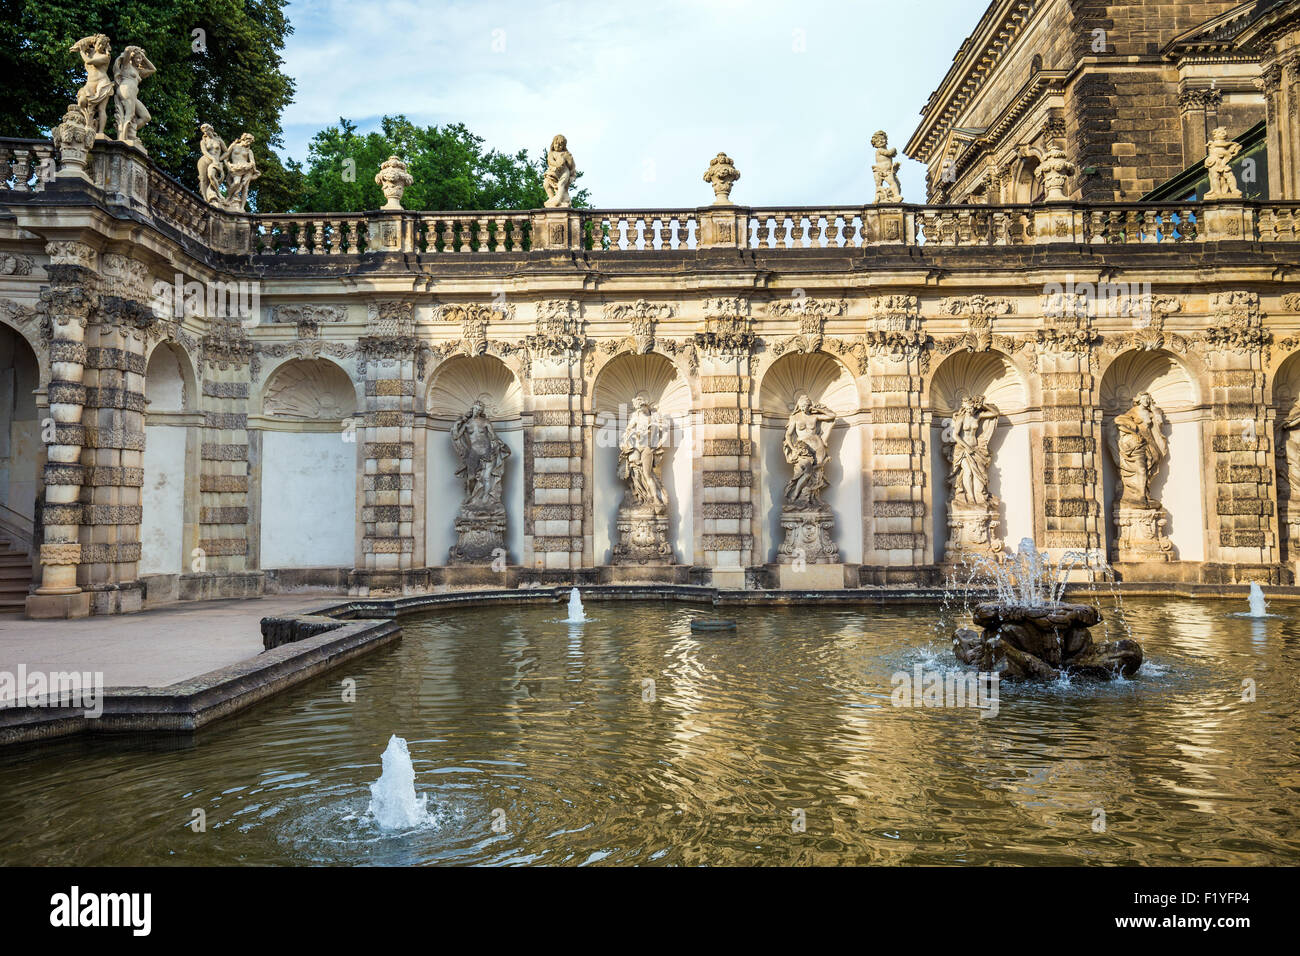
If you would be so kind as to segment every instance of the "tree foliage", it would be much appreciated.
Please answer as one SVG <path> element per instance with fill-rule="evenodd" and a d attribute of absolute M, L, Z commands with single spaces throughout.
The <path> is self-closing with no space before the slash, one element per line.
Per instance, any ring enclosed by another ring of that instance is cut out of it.
<path fill-rule="evenodd" d="M 272 148 L 282 147 L 280 114 L 293 97 L 294 83 L 282 70 L 281 50 L 292 29 L 284 13 L 284 0 L 0 0 L 0 132 L 9 136 L 44 137 L 60 119 L 85 78 L 80 57 L 68 50 L 77 39 L 100 32 L 110 37 L 114 57 L 130 44 L 142 47 L 158 71 L 141 85 L 140 98 L 153 117 L 141 132 L 141 139 L 156 165 L 195 189 L 200 122 L 210 122 L 228 142 L 245 130 L 255 137 L 254 148 L 263 176 L 253 184 L 257 206 L 273 209 L 289 201 L 294 175 L 282 167 Z M 113 135 L 113 110 L 109 108 L 109 133 Z"/>
<path fill-rule="evenodd" d="M 292 204 L 295 211 L 314 212 L 362 211 L 381 207 L 385 200 L 374 178 L 382 161 L 395 154 L 406 162 L 414 181 L 406 190 L 401 203 L 408 209 L 433 210 L 539 209 L 547 198 L 542 184 L 546 166 L 545 151 L 534 160 L 524 148 L 513 154 L 483 148 L 484 140 L 460 124 L 420 127 L 400 115 L 383 117 L 378 130 L 360 135 L 354 122 L 341 118 L 338 125 L 323 129 L 312 139 Z M 588 196 L 586 189 L 571 192 L 575 206 L 587 205 Z"/>

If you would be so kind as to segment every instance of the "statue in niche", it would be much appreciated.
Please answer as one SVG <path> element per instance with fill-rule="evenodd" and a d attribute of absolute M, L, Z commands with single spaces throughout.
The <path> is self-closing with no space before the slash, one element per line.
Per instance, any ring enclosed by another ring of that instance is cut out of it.
<path fill-rule="evenodd" d="M 462 464 L 455 474 L 463 479 L 465 496 L 463 507 L 484 510 L 502 507 L 502 489 L 505 463 L 510 454 L 508 446 L 497 436 L 481 401 L 475 401 L 469 410 L 456 421 L 451 430 L 451 441 Z"/>
<path fill-rule="evenodd" d="M 798 399 L 788 422 L 783 443 L 785 460 L 793 466 L 793 475 L 785 486 L 784 497 L 789 505 L 817 507 L 822 505 L 821 491 L 828 486 L 826 474 L 830 454 L 826 436 L 837 419 L 836 415 L 825 408 L 812 402 L 808 395 L 803 394 Z"/>
<path fill-rule="evenodd" d="M 113 76 L 117 83 L 114 98 L 118 140 L 144 150 L 138 142 L 139 130 L 151 120 L 150 113 L 139 100 L 139 87 L 141 82 L 154 74 L 157 70 L 147 57 L 143 49 L 137 46 L 127 46 L 113 64 Z"/>
<path fill-rule="evenodd" d="M 895 161 L 897 149 L 889 148 L 887 134 L 883 131 L 876 131 L 871 140 L 871 144 L 876 150 L 875 162 L 872 168 L 876 187 L 875 203 L 888 203 L 901 202 L 901 186 L 897 174 L 902 165 Z"/>
<path fill-rule="evenodd" d="M 1300 407 L 1279 425 L 1280 429 L 1291 433 L 1286 437 L 1284 445 L 1286 458 L 1290 493 L 1291 509 L 1300 509 L 1300 430 Z"/>
<path fill-rule="evenodd" d="M 114 92 L 114 84 L 109 74 L 111 51 L 109 38 L 103 34 L 97 34 L 76 41 L 69 50 L 81 56 L 86 72 L 86 81 L 77 93 L 77 106 L 83 114 L 86 126 L 95 129 L 96 139 L 106 139 L 105 132 L 107 116 L 107 105 Z"/>
<path fill-rule="evenodd" d="M 1151 486 L 1161 461 L 1168 455 L 1168 448 L 1163 432 L 1167 420 L 1148 392 L 1137 395 L 1130 411 L 1117 415 L 1107 437 L 1110 453 L 1120 473 L 1123 489 L 1118 504 L 1132 508 L 1155 509 L 1160 507 L 1159 503 L 1151 498 Z"/>
<path fill-rule="evenodd" d="M 642 396 L 634 398 L 634 407 L 619 443 L 620 454 L 618 468 L 619 477 L 628 483 L 629 492 L 638 504 L 667 509 L 668 497 L 661 475 L 662 462 L 668 435 L 658 411 Z"/>
<path fill-rule="evenodd" d="M 951 463 L 949 474 L 954 503 L 961 505 L 986 505 L 994 501 L 988 487 L 991 461 L 990 445 L 1000 414 L 999 410 L 981 396 L 966 396 L 951 420 L 951 443 L 948 452 Z"/>
<path fill-rule="evenodd" d="M 574 159 L 567 149 L 567 139 L 562 135 L 557 135 L 553 138 L 547 157 L 547 167 L 543 184 L 548 197 L 544 204 L 546 208 L 567 208 L 571 206 L 569 189 L 577 175 Z"/>

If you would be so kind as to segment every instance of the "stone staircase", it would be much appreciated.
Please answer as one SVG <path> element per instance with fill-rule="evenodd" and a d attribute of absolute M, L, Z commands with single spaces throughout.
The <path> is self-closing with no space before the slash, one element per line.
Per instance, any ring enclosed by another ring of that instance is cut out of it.
<path fill-rule="evenodd" d="M 31 559 L 26 551 L 15 549 L 10 542 L 0 538 L 0 614 L 24 610 L 25 600 L 33 580 L 33 567 Z"/>

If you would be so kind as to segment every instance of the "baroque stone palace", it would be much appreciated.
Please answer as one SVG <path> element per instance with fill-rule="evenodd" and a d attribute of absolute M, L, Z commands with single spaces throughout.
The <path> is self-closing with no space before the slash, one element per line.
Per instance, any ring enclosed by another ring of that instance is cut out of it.
<path fill-rule="evenodd" d="M 439 586 L 651 581 L 797 590 L 938 583 L 955 560 L 998 556 L 1023 537 L 1092 566 L 1109 561 L 1123 580 L 1290 583 L 1300 537 L 1300 196 L 1241 199 L 1234 144 L 1217 128 L 1202 145 L 1209 194 L 1192 202 L 1085 202 L 1068 197 L 1072 160 L 1045 154 L 1040 202 L 926 206 L 903 203 L 887 138 L 875 136 L 876 203 L 838 208 L 753 208 L 734 203 L 738 165 L 722 153 L 707 164 L 713 204 L 672 210 L 591 210 L 568 205 L 575 160 L 562 136 L 549 153 L 544 210 L 428 213 L 400 207 L 411 176 L 397 156 L 374 173 L 389 202 L 371 213 L 271 215 L 246 212 L 247 188 L 257 174 L 244 136 L 229 146 L 205 126 L 198 196 L 157 170 L 134 138 L 141 114 L 128 71 L 115 74 L 120 134 L 110 139 L 96 110 L 107 39 L 81 41 L 88 85 L 48 142 L 0 139 L 0 363 L 3 373 L 0 533 L 37 561 L 29 615 L 113 613 L 176 599 L 254 594 L 304 584 L 346 586 L 353 595 L 414 593 Z M 1269 111 L 1298 143 L 1295 115 L 1270 100 Z"/>

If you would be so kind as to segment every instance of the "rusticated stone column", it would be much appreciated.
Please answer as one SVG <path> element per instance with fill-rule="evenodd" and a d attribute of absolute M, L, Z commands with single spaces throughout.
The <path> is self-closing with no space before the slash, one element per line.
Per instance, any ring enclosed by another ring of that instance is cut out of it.
<path fill-rule="evenodd" d="M 525 522 L 525 562 L 536 570 L 569 572 L 592 565 L 593 546 L 591 525 L 584 519 L 591 509 L 591 489 L 586 485 L 583 463 L 591 458 L 584 447 L 582 406 L 584 353 L 589 344 L 582 330 L 581 305 L 573 300 L 563 299 L 539 303 L 535 334 L 526 338 L 528 376 L 532 398 L 533 426 L 524 433 L 524 473 L 527 516 Z"/>
<path fill-rule="evenodd" d="M 350 578 L 350 593 L 356 595 L 413 593 L 429 583 L 415 573 L 414 498 L 415 452 L 414 427 L 418 356 L 412 304 L 404 301 L 383 301 L 369 305 L 368 334 L 358 341 L 358 370 L 365 381 L 365 406 L 358 431 L 364 462 L 361 515 L 361 554 Z"/>
<path fill-rule="evenodd" d="M 754 335 L 749 302 L 745 297 L 718 297 L 705 300 L 705 330 L 696 334 L 694 342 L 699 361 L 701 454 L 700 465 L 702 523 L 696 561 L 711 568 L 714 587 L 745 588 L 745 569 L 755 563 L 753 526 L 754 488 L 752 396 Z"/>
<path fill-rule="evenodd" d="M 1041 460 L 1035 453 L 1034 468 L 1042 477 L 1041 512 L 1035 514 L 1035 540 L 1040 548 L 1086 552 L 1100 561 L 1105 537 L 1101 464 L 1101 409 L 1094 405 L 1093 350 L 1101 338 L 1091 327 L 1087 303 L 1067 297 L 1067 301 L 1053 305 L 1044 327 L 1036 332 L 1035 357 L 1042 390 L 1042 424 L 1034 427 L 1036 451 L 1041 448 Z"/>
<path fill-rule="evenodd" d="M 41 584 L 26 600 L 26 614 L 33 618 L 86 617 L 89 613 L 89 596 L 78 587 L 78 569 L 81 559 L 80 531 L 82 519 L 80 493 L 85 474 L 81 459 L 84 440 L 82 417 L 86 398 L 84 380 L 86 326 L 96 301 L 98 251 L 84 242 L 59 240 L 47 243 L 49 287 L 41 296 L 51 323 L 51 378 L 48 395 L 54 438 L 48 445 L 44 475 L 43 540 L 40 548 Z"/>
<path fill-rule="evenodd" d="M 908 295 L 893 295 L 874 298 L 866 338 L 871 396 L 871 424 L 870 513 L 865 564 L 875 567 L 866 572 L 872 583 L 881 584 L 910 579 L 917 565 L 928 564 L 926 525 L 927 445 L 925 438 L 928 424 L 920 397 L 924 376 L 930 365 L 927 335 L 922 332 L 918 298 Z M 944 534 L 943 529 L 932 529 L 931 534 Z"/>
<path fill-rule="evenodd" d="M 86 439 L 86 475 L 82 497 L 85 503 L 81 577 L 90 594 L 93 613 L 120 613 L 140 610 L 144 595 L 138 580 L 143 474 L 146 336 L 155 319 L 148 298 L 148 271 L 145 265 L 122 254 L 104 253 L 101 257 L 101 291 L 96 319 L 88 329 L 85 380 L 87 401 L 83 417 Z"/>
<path fill-rule="evenodd" d="M 247 574 L 250 530 L 248 522 L 249 453 L 247 412 L 251 379 L 257 367 L 252 345 L 242 325 L 232 317 L 213 321 L 209 333 L 200 340 L 201 391 L 204 420 L 200 457 L 199 553 L 191 555 L 190 573 L 182 576 L 182 596 L 188 598 L 241 596 L 260 592 L 260 576 Z"/>
<path fill-rule="evenodd" d="M 1259 298 L 1254 292 L 1236 291 L 1211 294 L 1209 303 L 1210 327 L 1201 335 L 1210 372 L 1211 419 L 1208 438 L 1215 491 L 1215 504 L 1206 577 L 1212 582 L 1259 581 L 1262 570 L 1270 583 L 1281 583 L 1277 519 L 1274 504 L 1276 483 L 1272 428 L 1264 398 L 1264 373 L 1271 334 L 1262 328 Z"/>

